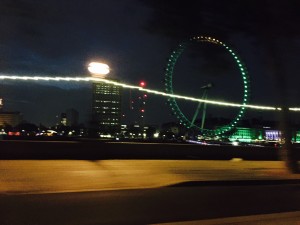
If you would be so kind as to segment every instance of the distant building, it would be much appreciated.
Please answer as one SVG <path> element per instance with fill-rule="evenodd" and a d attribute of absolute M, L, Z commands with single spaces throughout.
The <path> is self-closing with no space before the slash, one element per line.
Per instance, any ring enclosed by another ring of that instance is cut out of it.
<path fill-rule="evenodd" d="M 0 126 L 2 126 L 9 125 L 14 127 L 19 124 L 22 120 L 22 116 L 20 112 L 0 112 Z"/>
<path fill-rule="evenodd" d="M 92 98 L 92 114 L 93 118 L 92 121 L 95 126 L 99 129 L 100 133 L 106 133 L 110 134 L 119 133 L 121 128 L 121 95 L 122 87 L 102 82 L 94 82 L 92 88 L 93 95 Z"/>
<path fill-rule="evenodd" d="M 76 126 L 78 125 L 79 115 L 78 111 L 72 108 L 71 109 L 67 109 L 66 114 L 66 115 L 67 123 L 66 121 L 67 126 Z"/>
<path fill-rule="evenodd" d="M 66 114 L 65 112 L 61 113 L 59 123 L 58 125 L 67 126 L 76 126 L 78 125 L 78 121 L 79 115 L 78 111 L 72 108 L 66 110 Z"/>
<path fill-rule="evenodd" d="M 282 134 L 280 130 L 265 130 L 265 139 L 268 141 L 277 141 L 281 140 L 282 136 Z"/>
<path fill-rule="evenodd" d="M 67 126 L 67 114 L 65 113 L 61 113 L 60 121 L 60 125 Z"/>
<path fill-rule="evenodd" d="M 145 121 L 146 105 L 148 97 L 149 96 L 145 93 L 140 91 L 131 92 L 130 90 L 130 108 L 134 123 L 140 125 L 142 128 L 145 124 Z M 146 86 L 146 82 L 144 81 L 140 81 L 139 86 L 143 88 L 147 87 Z"/>
<path fill-rule="evenodd" d="M 162 132 L 170 132 L 176 135 L 184 135 L 187 131 L 187 130 L 182 124 L 175 122 L 168 122 L 170 123 L 166 123 L 162 124 L 161 129 Z"/>
<path fill-rule="evenodd" d="M 259 129 L 252 128 L 238 127 L 237 127 L 233 133 L 228 136 L 231 141 L 252 142 L 250 141 L 258 140 L 262 140 L 263 138 L 263 130 Z"/>

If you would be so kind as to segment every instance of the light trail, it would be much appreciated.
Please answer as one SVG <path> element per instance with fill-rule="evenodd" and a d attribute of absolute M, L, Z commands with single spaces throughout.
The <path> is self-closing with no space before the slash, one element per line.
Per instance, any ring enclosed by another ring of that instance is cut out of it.
<path fill-rule="evenodd" d="M 300 108 L 299 108 L 293 107 L 295 108 L 289 108 L 290 111 L 300 111 Z"/>
<path fill-rule="evenodd" d="M 212 100 L 203 99 L 180 95 L 167 93 L 150 89 L 145 88 L 138 86 L 131 85 L 110 80 L 104 78 L 88 77 L 53 77 L 31 76 L 16 76 L 0 75 L 0 80 L 12 80 L 35 81 L 66 81 L 71 82 L 69 81 L 84 82 L 103 82 L 109 84 L 111 84 L 125 88 L 134 89 L 152 94 L 164 96 L 178 99 L 182 99 L 190 101 L 199 102 L 215 105 L 224 106 L 243 108 L 276 111 L 280 111 L 281 109 L 280 107 L 264 106 L 257 105 L 243 104 L 227 102 Z M 289 108 L 289 110 L 294 111 L 300 111 L 300 108 Z"/>

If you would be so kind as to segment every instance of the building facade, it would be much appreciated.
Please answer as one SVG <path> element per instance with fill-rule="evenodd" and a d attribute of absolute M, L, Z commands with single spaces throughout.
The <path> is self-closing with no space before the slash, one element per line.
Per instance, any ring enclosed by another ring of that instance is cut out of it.
<path fill-rule="evenodd" d="M 14 127 L 20 123 L 21 123 L 22 119 L 22 116 L 20 112 L 0 112 L 0 126 L 4 126 L 9 125 L 13 127 Z"/>
<path fill-rule="evenodd" d="M 94 82 L 92 88 L 93 95 L 92 98 L 92 122 L 95 128 L 95 125 L 101 134 L 115 134 L 120 132 L 121 126 L 121 105 L 122 87 L 102 82 Z"/>

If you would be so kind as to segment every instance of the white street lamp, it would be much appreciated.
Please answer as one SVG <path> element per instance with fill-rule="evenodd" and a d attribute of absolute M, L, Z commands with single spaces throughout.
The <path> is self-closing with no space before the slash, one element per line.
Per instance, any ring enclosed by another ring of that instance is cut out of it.
<path fill-rule="evenodd" d="M 103 63 L 94 62 L 90 62 L 92 63 L 89 63 L 88 68 L 89 72 L 91 73 L 93 77 L 101 78 L 105 78 L 105 74 L 106 76 L 110 71 L 110 69 L 108 65 Z"/>

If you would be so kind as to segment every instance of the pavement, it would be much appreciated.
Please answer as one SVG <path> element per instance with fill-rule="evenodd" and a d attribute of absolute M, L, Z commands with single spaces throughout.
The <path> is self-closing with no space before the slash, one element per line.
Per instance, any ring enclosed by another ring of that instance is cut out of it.
<path fill-rule="evenodd" d="M 96 160 L 92 161 L 86 160 L 0 160 L 0 193 L 5 194 L 23 194 L 73 192 L 78 192 L 106 190 L 136 189 L 145 188 L 152 188 L 192 182 L 242 181 L 287 181 L 296 180 L 300 181 L 300 174 L 291 174 L 285 169 L 283 161 L 248 161 L 236 158 L 231 160 Z"/>
<path fill-rule="evenodd" d="M 300 211 L 295 211 L 297 212 L 293 212 L 275 213 L 271 214 L 255 215 L 249 216 L 233 217 L 203 220 L 185 221 L 181 222 L 163 223 L 158 223 L 161 225 L 200 225 L 198 224 L 205 225 L 300 225 Z"/>

